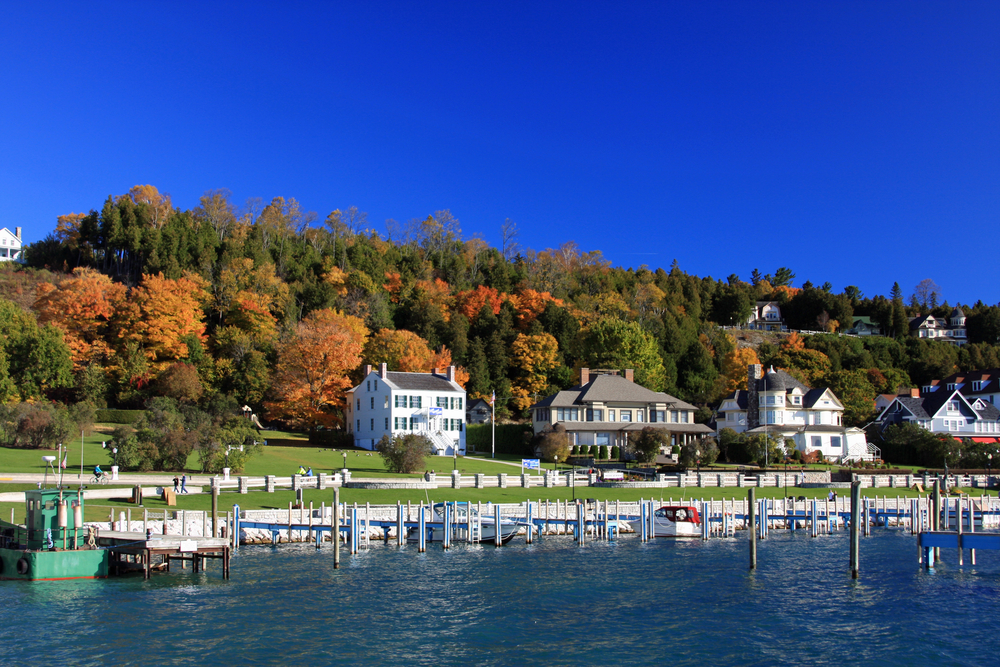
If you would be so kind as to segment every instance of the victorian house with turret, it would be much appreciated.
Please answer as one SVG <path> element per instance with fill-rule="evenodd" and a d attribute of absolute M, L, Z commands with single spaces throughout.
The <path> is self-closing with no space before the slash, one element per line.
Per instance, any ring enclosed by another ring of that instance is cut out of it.
<path fill-rule="evenodd" d="M 748 389 L 736 391 L 724 398 L 717 412 L 717 432 L 729 427 L 736 432 L 761 433 L 794 442 L 794 448 L 806 454 L 819 453 L 823 458 L 845 460 L 871 457 L 864 433 L 861 429 L 844 427 L 842 421 L 843 405 L 829 388 L 810 388 L 784 371 L 771 369 L 764 375 L 760 364 L 748 366 Z"/>

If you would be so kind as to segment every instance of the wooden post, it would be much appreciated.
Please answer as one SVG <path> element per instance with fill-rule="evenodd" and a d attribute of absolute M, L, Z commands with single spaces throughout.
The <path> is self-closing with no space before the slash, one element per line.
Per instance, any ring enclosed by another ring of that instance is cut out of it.
<path fill-rule="evenodd" d="M 757 566 L 756 522 L 756 507 L 755 488 L 748 488 L 747 507 L 748 512 L 747 517 L 747 529 L 749 536 L 750 566 L 750 570 L 755 570 Z"/>
<path fill-rule="evenodd" d="M 501 519 L 500 507 L 498 503 L 494 505 L 495 534 L 495 546 L 498 547 L 502 545 Z"/>
<path fill-rule="evenodd" d="M 212 485 L 212 538 L 218 537 L 218 503 L 219 489 L 218 485 Z"/>
<path fill-rule="evenodd" d="M 851 525 L 850 548 L 850 566 L 852 579 L 857 579 L 859 576 L 859 555 L 860 533 L 860 481 L 853 481 L 851 488 Z"/>
<path fill-rule="evenodd" d="M 340 486 L 334 487 L 334 503 L 333 514 L 331 520 L 332 523 L 331 528 L 332 538 L 334 545 L 334 568 L 338 569 L 340 565 L 340 542 L 339 538 L 340 532 Z"/>

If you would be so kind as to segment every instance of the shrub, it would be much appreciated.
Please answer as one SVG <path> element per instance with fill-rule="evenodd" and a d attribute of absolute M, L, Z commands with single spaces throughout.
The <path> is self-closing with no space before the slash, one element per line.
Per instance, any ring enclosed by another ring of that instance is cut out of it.
<path fill-rule="evenodd" d="M 566 461 L 573 450 L 578 450 L 577 446 L 570 447 L 567 435 L 565 431 L 565 427 L 561 425 L 556 425 L 553 430 L 546 433 L 541 437 L 538 447 L 541 457 L 547 461 L 555 461 L 557 456 L 559 461 Z"/>
<path fill-rule="evenodd" d="M 96 410 L 94 420 L 99 423 L 120 424 L 133 424 L 138 422 L 145 414 L 145 410 Z"/>
<path fill-rule="evenodd" d="M 395 435 L 390 439 L 387 435 L 382 437 L 376 445 L 375 449 L 383 459 L 388 470 L 392 472 L 409 474 L 425 466 L 425 458 L 432 453 L 432 442 L 425 436 L 413 433 Z"/>
<path fill-rule="evenodd" d="M 579 445 L 573 445 L 570 450 L 571 455 L 575 456 L 579 455 L 580 451 L 580 449 Z"/>
<path fill-rule="evenodd" d="M 610 455 L 610 460 L 620 460 L 620 449 L 617 445 L 611 446 Z"/>
<path fill-rule="evenodd" d="M 599 456 L 598 454 L 600 460 L 609 460 L 609 450 L 607 445 L 601 445 L 599 448 Z"/>
<path fill-rule="evenodd" d="M 647 426 L 642 429 L 637 436 L 631 443 L 635 450 L 637 458 L 641 463 L 653 463 L 660 450 L 661 446 L 665 446 L 669 441 L 666 433 L 660 430 Z"/>

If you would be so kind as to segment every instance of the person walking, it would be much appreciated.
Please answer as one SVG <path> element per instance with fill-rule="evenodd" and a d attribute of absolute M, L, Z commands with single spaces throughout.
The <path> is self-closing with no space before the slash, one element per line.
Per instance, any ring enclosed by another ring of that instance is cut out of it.
<path fill-rule="evenodd" d="M 178 493 L 179 488 L 179 479 L 175 474 L 175 476 L 172 481 L 173 481 L 173 487 L 174 493 Z"/>
<path fill-rule="evenodd" d="M 182 476 L 180 482 L 180 492 L 185 494 L 189 492 L 187 491 L 186 486 L 186 474 Z"/>

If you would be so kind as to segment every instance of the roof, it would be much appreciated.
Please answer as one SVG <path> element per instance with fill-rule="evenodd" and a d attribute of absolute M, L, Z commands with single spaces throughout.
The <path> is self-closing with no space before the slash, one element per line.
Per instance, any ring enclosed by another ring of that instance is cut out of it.
<path fill-rule="evenodd" d="M 983 401 L 983 409 L 978 411 L 971 407 L 972 403 L 957 390 L 949 392 L 938 391 L 919 398 L 905 396 L 899 396 L 895 399 L 918 420 L 928 420 L 933 418 L 947 402 L 957 395 L 970 407 L 979 418 L 990 420 L 1000 420 L 1000 410 L 993 404 Z"/>
<path fill-rule="evenodd" d="M 544 398 L 535 403 L 530 407 L 578 407 L 596 403 L 610 404 L 621 403 L 666 404 L 668 409 L 696 410 L 696 407 L 666 393 L 652 391 L 621 376 L 620 375 L 593 375 L 589 382 Z"/>
<path fill-rule="evenodd" d="M 673 432 L 694 433 L 702 433 L 709 434 L 715 432 L 705 424 L 691 423 L 651 422 L 596 422 L 574 421 L 565 421 L 558 423 L 570 432 L 595 431 L 640 431 L 646 427 Z"/>
<path fill-rule="evenodd" d="M 758 391 L 788 391 L 797 388 L 804 393 L 810 391 L 810 388 L 797 380 L 791 375 L 783 370 L 777 370 L 771 369 L 761 379 L 757 380 Z"/>
<path fill-rule="evenodd" d="M 721 404 L 731 400 L 735 400 L 739 409 L 746 410 L 748 405 L 748 392 L 745 390 L 736 390 L 723 398 Z"/>
<path fill-rule="evenodd" d="M 374 370 L 361 381 L 369 380 L 373 376 L 384 381 L 391 389 L 422 391 L 465 392 L 464 388 L 455 382 L 450 381 L 444 376 L 431 373 L 401 372 L 388 371 L 383 379 L 378 372 Z M 362 385 L 360 384 L 346 392 L 350 393 L 355 391 Z"/>
<path fill-rule="evenodd" d="M 466 407 L 467 411 L 483 408 L 490 410 L 491 406 L 490 406 L 489 402 L 482 398 L 478 398 L 467 402 L 467 406 Z"/>

